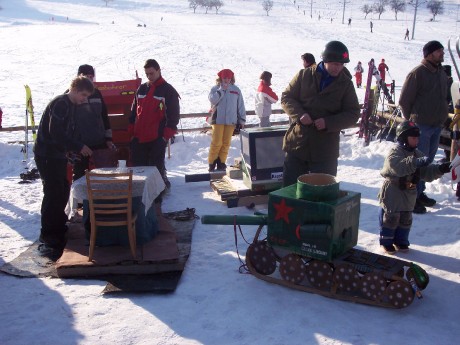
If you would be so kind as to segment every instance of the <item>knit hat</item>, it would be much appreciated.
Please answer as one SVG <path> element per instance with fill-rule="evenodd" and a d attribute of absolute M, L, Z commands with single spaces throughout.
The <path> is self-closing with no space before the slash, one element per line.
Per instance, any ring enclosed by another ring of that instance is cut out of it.
<path fill-rule="evenodd" d="M 423 50 L 423 54 L 425 59 L 428 55 L 439 49 L 444 49 L 443 45 L 438 41 L 432 40 L 434 41 L 430 41 L 424 45 Z"/>
<path fill-rule="evenodd" d="M 95 75 L 95 72 L 93 66 L 86 64 L 79 66 L 77 75 L 83 74 L 84 75 Z"/>
<path fill-rule="evenodd" d="M 224 69 L 217 73 L 217 74 L 221 79 L 228 78 L 233 78 L 234 74 L 230 69 Z"/>

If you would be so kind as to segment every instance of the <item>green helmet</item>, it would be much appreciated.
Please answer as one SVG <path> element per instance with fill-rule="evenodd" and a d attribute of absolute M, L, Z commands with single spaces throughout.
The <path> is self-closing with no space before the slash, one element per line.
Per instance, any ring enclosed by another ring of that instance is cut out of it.
<path fill-rule="evenodd" d="M 396 130 L 396 139 L 401 142 L 405 142 L 408 136 L 419 137 L 420 135 L 420 131 L 418 126 L 412 121 L 407 120 L 399 124 Z"/>
<path fill-rule="evenodd" d="M 342 42 L 338 41 L 329 41 L 331 42 L 327 43 L 321 56 L 322 56 L 322 60 L 325 62 L 335 62 L 346 63 L 350 62 L 348 49 L 347 48 Z"/>

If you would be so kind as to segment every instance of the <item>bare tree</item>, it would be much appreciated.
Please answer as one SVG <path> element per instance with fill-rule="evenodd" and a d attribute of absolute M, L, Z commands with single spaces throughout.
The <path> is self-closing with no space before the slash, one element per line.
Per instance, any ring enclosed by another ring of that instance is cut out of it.
<path fill-rule="evenodd" d="M 398 12 L 404 12 L 406 8 L 406 5 L 405 0 L 390 0 L 390 2 L 389 3 L 392 10 L 395 14 L 395 20 L 398 20 L 397 16 L 398 14 Z"/>
<path fill-rule="evenodd" d="M 223 1 L 219 0 L 211 0 L 211 6 L 215 8 L 216 12 L 216 14 L 218 14 L 218 10 L 224 5 Z"/>
<path fill-rule="evenodd" d="M 361 9 L 362 12 L 365 13 L 365 20 L 367 17 L 367 15 L 373 11 L 372 6 L 368 4 L 366 4 L 362 6 Z"/>
<path fill-rule="evenodd" d="M 389 0 L 378 0 L 374 3 L 373 8 L 373 10 L 374 12 L 379 14 L 378 20 L 379 18 L 379 21 L 381 16 L 385 11 L 385 7 L 388 3 Z"/>
<path fill-rule="evenodd" d="M 108 3 L 113 1 L 115 0 L 103 0 L 101 1 L 105 2 L 106 8 L 108 5 Z"/>
<path fill-rule="evenodd" d="M 439 14 L 443 14 L 444 10 L 444 1 L 436 0 L 429 0 L 427 4 L 427 8 L 429 9 L 433 16 L 432 21 L 434 21 L 436 16 Z"/>
<path fill-rule="evenodd" d="M 210 10 L 213 6 L 214 8 L 213 1 L 214 0 L 200 0 L 201 6 L 205 8 L 205 13 L 207 14 L 209 9 Z"/>
<path fill-rule="evenodd" d="M 269 16 L 269 12 L 272 10 L 273 6 L 274 5 L 272 0 L 265 0 L 262 2 L 262 6 L 265 11 L 266 11 L 267 15 L 268 16 Z"/>
<path fill-rule="evenodd" d="M 197 9 L 200 5 L 200 1 L 198 0 L 189 0 L 189 7 L 193 9 L 195 14 L 196 11 L 196 7 Z"/>

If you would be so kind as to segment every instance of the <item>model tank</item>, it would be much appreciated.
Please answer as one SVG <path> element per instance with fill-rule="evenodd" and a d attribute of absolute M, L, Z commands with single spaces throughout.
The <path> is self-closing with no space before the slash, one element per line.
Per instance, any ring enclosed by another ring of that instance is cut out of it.
<path fill-rule="evenodd" d="M 354 248 L 358 240 L 360 205 L 360 194 L 350 191 L 340 190 L 334 176 L 323 174 L 309 174 L 300 176 L 296 184 L 269 193 L 268 214 L 256 214 L 252 216 L 218 216 L 206 215 L 201 217 L 202 224 L 259 225 L 253 241 L 248 248 L 246 255 L 246 264 L 251 273 L 259 279 L 284 286 L 333 298 L 378 306 L 394 308 L 403 308 L 411 304 L 415 296 L 422 298 L 421 290 L 425 289 L 429 281 L 427 274 L 419 265 L 393 257 L 380 255 Z M 266 226 L 266 231 L 261 231 Z"/>

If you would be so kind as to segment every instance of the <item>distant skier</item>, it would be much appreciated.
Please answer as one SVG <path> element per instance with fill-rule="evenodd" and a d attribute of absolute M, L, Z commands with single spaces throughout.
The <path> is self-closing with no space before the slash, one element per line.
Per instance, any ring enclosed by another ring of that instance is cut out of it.
<path fill-rule="evenodd" d="M 360 88 L 362 84 L 362 75 L 364 71 L 361 61 L 359 61 L 357 65 L 354 69 L 355 73 L 356 83 L 357 87 Z"/>
<path fill-rule="evenodd" d="M 382 58 L 381 62 L 378 66 L 378 70 L 380 74 L 381 79 L 385 82 L 386 71 L 390 70 L 389 69 L 387 65 L 385 63 L 385 59 Z"/>
<path fill-rule="evenodd" d="M 373 33 L 373 23 L 374 22 L 370 21 L 370 32 Z"/>
<path fill-rule="evenodd" d="M 0 106 L 0 130 L 2 127 L 2 118 L 3 112 Z"/>
<path fill-rule="evenodd" d="M 406 39 L 409 40 L 409 30 L 407 27 L 404 39 L 405 41 Z"/>
<path fill-rule="evenodd" d="M 351 26 L 351 22 L 352 20 L 350 17 L 348 20 L 348 26 Z"/>

